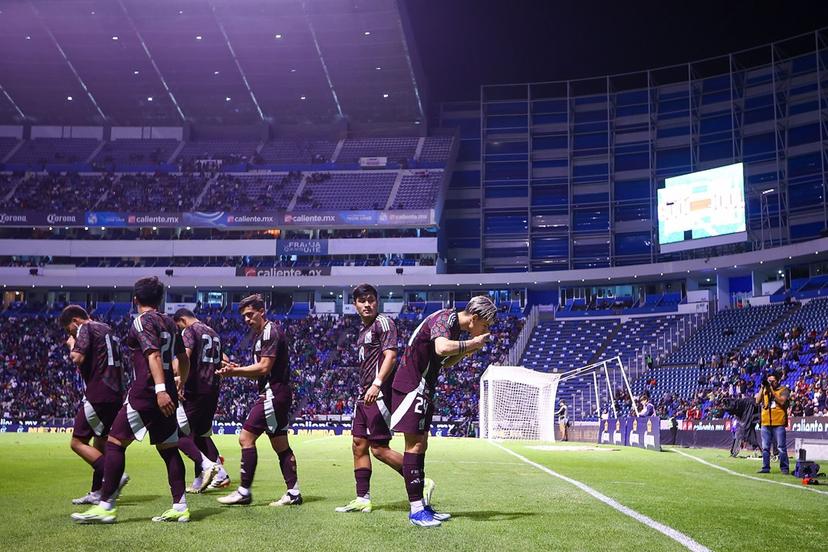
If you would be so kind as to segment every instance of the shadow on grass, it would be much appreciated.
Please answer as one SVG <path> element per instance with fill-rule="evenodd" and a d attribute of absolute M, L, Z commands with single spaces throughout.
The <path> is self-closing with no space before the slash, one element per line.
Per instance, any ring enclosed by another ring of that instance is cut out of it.
<path fill-rule="evenodd" d="M 199 508 L 191 510 L 191 521 L 199 521 L 207 518 L 211 516 L 216 515 L 225 510 L 224 508 L 216 507 L 210 507 L 206 508 Z"/>
<path fill-rule="evenodd" d="M 162 498 L 163 495 L 124 495 L 123 497 L 118 499 L 117 504 L 119 506 L 125 506 L 148 502 Z"/>
<path fill-rule="evenodd" d="M 451 512 L 453 518 L 465 518 L 477 521 L 507 521 L 526 517 L 539 515 L 539 512 L 515 512 L 493 511 L 453 511 Z M 408 513 L 411 505 L 406 501 L 395 502 L 384 504 L 374 507 L 375 511 L 403 512 Z M 441 511 L 438 504 L 436 510 Z"/>
<path fill-rule="evenodd" d="M 452 513 L 453 518 L 462 519 L 469 519 L 477 521 L 505 521 L 519 519 L 525 517 L 535 516 L 540 514 L 537 512 L 515 512 L 493 511 L 460 511 Z"/>

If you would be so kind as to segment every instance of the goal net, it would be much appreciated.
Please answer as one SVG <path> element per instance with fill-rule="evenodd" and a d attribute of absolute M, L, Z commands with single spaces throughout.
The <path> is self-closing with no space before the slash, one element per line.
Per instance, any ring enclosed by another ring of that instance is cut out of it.
<path fill-rule="evenodd" d="M 510 439 L 555 441 L 554 421 L 555 401 L 560 374 L 538 372 L 521 367 L 492 365 L 487 368 L 481 379 L 479 409 L 480 437 L 488 439 Z"/>

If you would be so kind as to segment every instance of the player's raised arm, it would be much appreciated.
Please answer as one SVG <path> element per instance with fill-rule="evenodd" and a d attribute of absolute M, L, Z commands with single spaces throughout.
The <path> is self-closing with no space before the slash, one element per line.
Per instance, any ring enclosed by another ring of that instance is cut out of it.
<path fill-rule="evenodd" d="M 435 341 L 435 351 L 438 355 L 447 357 L 456 355 L 465 356 L 480 349 L 489 341 L 490 333 L 485 333 L 468 340 L 451 340 L 445 337 L 438 337 Z"/>

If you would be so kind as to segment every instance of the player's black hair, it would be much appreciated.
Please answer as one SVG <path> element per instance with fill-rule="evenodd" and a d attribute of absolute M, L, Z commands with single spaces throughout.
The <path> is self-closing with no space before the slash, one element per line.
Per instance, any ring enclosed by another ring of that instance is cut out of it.
<path fill-rule="evenodd" d="M 246 307 L 251 307 L 255 310 L 261 311 L 265 310 L 265 303 L 263 297 L 259 294 L 254 294 L 244 298 L 239 304 L 238 308 L 238 312 L 242 313 Z"/>
<path fill-rule="evenodd" d="M 370 284 L 366 283 L 362 283 L 353 288 L 351 295 L 352 297 L 352 302 L 356 302 L 358 298 L 366 295 L 373 294 L 376 299 L 380 299 L 376 288 Z"/>
<path fill-rule="evenodd" d="M 195 314 L 190 309 L 184 308 L 180 308 L 173 314 L 173 318 L 176 322 L 184 318 L 196 318 Z"/>
<path fill-rule="evenodd" d="M 79 318 L 84 320 L 88 320 L 89 316 L 86 310 L 82 306 L 73 304 L 65 307 L 59 316 L 59 324 L 64 327 L 68 326 L 71 322 L 73 318 Z"/>
<path fill-rule="evenodd" d="M 139 305 L 148 307 L 157 308 L 163 300 L 165 287 L 163 283 L 155 276 L 142 278 L 135 282 L 133 290 L 133 294 Z"/>

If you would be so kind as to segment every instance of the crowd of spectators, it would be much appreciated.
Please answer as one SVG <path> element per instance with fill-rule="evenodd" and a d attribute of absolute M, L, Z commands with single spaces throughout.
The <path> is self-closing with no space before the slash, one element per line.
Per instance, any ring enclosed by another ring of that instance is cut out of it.
<path fill-rule="evenodd" d="M 784 374 L 783 383 L 791 389 L 791 397 L 789 415 L 794 416 L 828 416 L 828 330 L 806 329 L 799 325 L 774 335 L 774 343 L 767 347 L 756 347 L 749 350 L 718 354 L 699 359 L 700 376 L 692 396 L 683 397 L 673 392 L 666 392 L 660 397 L 650 397 L 656 406 L 656 413 L 663 418 L 692 419 L 712 419 L 729 417 L 727 410 L 730 399 L 753 398 L 758 390 L 762 375 L 769 370 L 778 370 Z M 654 375 L 645 375 L 647 390 L 655 390 L 658 383 Z M 625 395 L 624 400 L 629 404 L 629 398 Z"/>
<path fill-rule="evenodd" d="M 67 335 L 56 325 L 57 309 L 41 314 L 25 314 L 17 312 L 0 317 L 0 333 L 5 337 L 0 343 L 0 412 L 5 419 L 45 421 L 74 417 L 83 395 L 82 382 L 76 369 L 68 359 L 68 351 L 64 344 Z M 294 417 L 307 420 L 326 415 L 351 416 L 358 387 L 357 351 L 354 347 L 360 324 L 356 316 L 319 316 L 278 322 L 289 340 L 291 373 L 294 385 Z M 486 347 L 450 369 L 441 372 L 436 389 L 435 415 L 457 420 L 476 419 L 480 376 L 489 364 L 504 359 L 523 325 L 523 320 L 510 316 L 498 319 L 491 329 L 494 339 Z M 247 327 L 238 315 L 214 310 L 200 313 L 202 320 L 217 330 L 229 355 L 236 361 L 249 363 L 252 340 Z M 240 377 L 224 381 L 216 417 L 217 422 L 242 422 L 256 396 L 255 382 Z M 408 339 L 421 320 L 397 320 L 399 354 L 403 351 Z M 126 336 L 132 318 L 128 316 L 107 320 L 119 336 Z M 131 369 L 126 365 L 127 378 L 131 378 Z M 123 355 L 126 364 L 130 355 Z"/>

